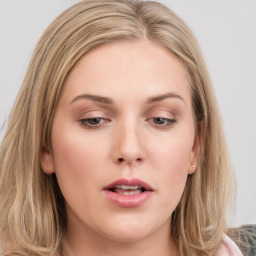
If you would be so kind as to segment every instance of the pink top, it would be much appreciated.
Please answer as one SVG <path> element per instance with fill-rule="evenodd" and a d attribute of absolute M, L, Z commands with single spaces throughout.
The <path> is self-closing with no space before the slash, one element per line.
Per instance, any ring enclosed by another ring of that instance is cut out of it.
<path fill-rule="evenodd" d="M 240 250 L 236 244 L 235 244 L 233 240 L 231 240 L 228 236 L 224 235 L 223 237 L 223 241 L 216 255 L 217 256 L 243 256 Z"/>

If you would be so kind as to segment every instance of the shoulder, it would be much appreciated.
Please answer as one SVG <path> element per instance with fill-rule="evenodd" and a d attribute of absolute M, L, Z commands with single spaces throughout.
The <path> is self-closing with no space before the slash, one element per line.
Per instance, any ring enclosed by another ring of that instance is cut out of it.
<path fill-rule="evenodd" d="M 243 256 L 240 250 L 236 244 L 235 244 L 233 240 L 226 235 L 223 235 L 223 237 L 221 245 L 216 255 L 217 256 Z"/>

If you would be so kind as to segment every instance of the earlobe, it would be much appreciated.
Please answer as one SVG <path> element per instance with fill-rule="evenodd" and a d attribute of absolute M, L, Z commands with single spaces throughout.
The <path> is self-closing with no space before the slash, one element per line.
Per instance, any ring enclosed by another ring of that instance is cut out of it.
<path fill-rule="evenodd" d="M 47 174 L 53 174 L 55 172 L 54 161 L 53 157 L 49 150 L 47 148 L 43 147 L 41 151 L 40 158 L 40 162 L 42 170 Z"/>
<path fill-rule="evenodd" d="M 193 147 L 191 152 L 189 165 L 188 170 L 188 174 L 191 174 L 195 172 L 197 168 L 199 156 L 200 150 L 200 138 L 198 134 L 196 134 L 195 137 Z"/>

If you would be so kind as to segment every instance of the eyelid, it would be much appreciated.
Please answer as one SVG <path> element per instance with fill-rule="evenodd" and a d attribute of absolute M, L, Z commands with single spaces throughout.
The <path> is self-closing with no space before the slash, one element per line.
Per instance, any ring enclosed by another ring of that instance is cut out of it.
<path fill-rule="evenodd" d="M 83 127 L 89 129 L 98 129 L 102 128 L 106 125 L 111 121 L 109 114 L 108 114 L 104 111 L 98 109 L 94 109 L 92 110 L 88 110 L 81 113 L 77 119 L 78 123 Z M 100 123 L 98 125 L 96 121 L 96 124 L 94 125 L 89 123 L 94 119 L 100 119 Z"/>
<path fill-rule="evenodd" d="M 158 109 L 150 109 L 152 110 L 148 111 L 146 121 L 150 123 L 154 128 L 162 130 L 167 130 L 173 127 L 177 121 L 176 112 L 172 111 L 172 109 L 160 108 L 156 108 Z M 159 121 L 157 124 L 156 119 L 159 119 L 160 123 Z M 162 118 L 162 124 L 161 122 L 160 118 L 161 120 Z"/>
<path fill-rule="evenodd" d="M 160 109 L 161 110 L 157 110 L 151 111 L 148 113 L 147 112 L 147 116 L 152 117 L 161 117 L 165 118 L 172 119 L 176 118 L 176 112 L 173 111 Z"/>
<path fill-rule="evenodd" d="M 91 110 L 87 110 L 80 113 L 78 118 L 80 119 L 97 118 L 110 118 L 111 114 L 106 111 L 103 111 L 98 109 L 95 109 Z"/>
<path fill-rule="evenodd" d="M 167 129 L 173 126 L 177 121 L 177 120 L 173 118 L 157 117 L 151 117 L 153 118 L 149 118 L 146 120 L 152 122 L 152 124 L 156 127 L 160 129 Z M 153 122 L 157 119 L 161 119 L 165 122 L 168 122 L 164 124 L 158 124 Z"/>
<path fill-rule="evenodd" d="M 106 124 L 107 126 L 107 123 L 111 122 L 111 121 L 105 118 L 101 117 L 86 117 L 88 118 L 83 118 L 78 121 L 81 126 L 87 129 L 98 129 L 103 128 Z M 89 124 L 89 120 L 90 121 L 94 119 L 99 119 L 104 122 L 100 122 L 99 124 Z"/>

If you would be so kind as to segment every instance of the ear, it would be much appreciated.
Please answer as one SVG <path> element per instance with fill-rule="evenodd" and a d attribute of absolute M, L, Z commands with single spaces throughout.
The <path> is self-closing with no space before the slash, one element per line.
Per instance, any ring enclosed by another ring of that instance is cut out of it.
<path fill-rule="evenodd" d="M 42 147 L 42 149 L 40 155 L 40 162 L 42 170 L 47 174 L 53 174 L 55 171 L 54 160 L 52 154 L 46 147 Z"/>
<path fill-rule="evenodd" d="M 202 121 L 199 127 L 199 130 L 195 135 L 194 141 L 192 149 L 190 156 L 190 158 L 188 170 L 188 174 L 191 174 L 195 172 L 197 168 L 198 164 L 200 149 L 201 144 L 200 141 L 201 136 L 202 134 L 203 124 Z"/>

